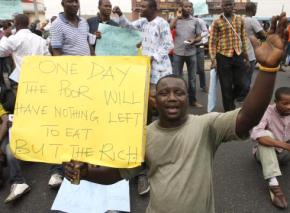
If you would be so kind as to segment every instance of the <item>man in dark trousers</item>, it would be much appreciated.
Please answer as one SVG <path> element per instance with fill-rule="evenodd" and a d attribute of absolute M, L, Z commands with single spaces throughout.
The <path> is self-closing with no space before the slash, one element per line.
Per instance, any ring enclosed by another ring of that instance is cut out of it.
<path fill-rule="evenodd" d="M 235 109 L 235 99 L 240 98 L 244 89 L 244 78 L 249 66 L 249 61 L 247 53 L 247 40 L 245 24 L 241 16 L 236 15 L 233 13 L 234 5 L 234 0 L 222 0 L 222 5 L 223 13 L 212 24 L 209 46 L 209 51 L 212 64 L 211 68 L 216 68 L 219 78 L 221 87 L 224 111 L 229 111 Z"/>

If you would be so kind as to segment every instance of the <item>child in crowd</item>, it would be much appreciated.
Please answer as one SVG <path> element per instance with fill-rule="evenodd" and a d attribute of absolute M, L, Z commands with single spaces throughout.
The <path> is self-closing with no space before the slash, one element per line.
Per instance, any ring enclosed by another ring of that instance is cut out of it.
<path fill-rule="evenodd" d="M 250 137 L 258 142 L 254 149 L 254 154 L 257 160 L 261 163 L 264 177 L 268 182 L 270 194 L 273 205 L 280 208 L 287 208 L 288 204 L 285 196 L 277 179 L 277 176 L 281 176 L 281 173 L 279 163 L 285 163 L 290 161 L 290 87 L 282 87 L 277 89 L 275 93 L 275 104 L 269 105 L 262 119 L 258 125 L 253 129 Z"/>

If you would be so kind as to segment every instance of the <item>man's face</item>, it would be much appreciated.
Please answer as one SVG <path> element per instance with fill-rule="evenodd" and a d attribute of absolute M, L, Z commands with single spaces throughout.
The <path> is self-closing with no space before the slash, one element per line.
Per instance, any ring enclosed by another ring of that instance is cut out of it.
<path fill-rule="evenodd" d="M 150 13 L 151 9 L 149 6 L 149 2 L 145 1 L 142 1 L 140 5 L 140 16 L 143 17 L 148 17 L 149 13 Z"/>
<path fill-rule="evenodd" d="M 255 16 L 257 11 L 257 10 L 256 6 L 253 10 L 253 16 Z"/>
<path fill-rule="evenodd" d="M 234 3 L 233 0 L 223 0 L 222 3 L 222 8 L 225 15 L 231 15 L 233 12 L 234 7 Z"/>
<path fill-rule="evenodd" d="M 187 92 L 186 86 L 184 81 L 180 79 L 174 78 L 169 78 L 171 77 L 163 79 L 160 83 L 159 81 L 158 87 L 156 89 L 156 107 L 160 115 L 160 120 L 163 121 L 161 120 L 168 122 L 177 122 L 183 119 L 187 114 L 188 101 Z"/>
<path fill-rule="evenodd" d="M 64 0 L 62 1 L 62 5 L 63 7 L 65 12 L 69 14 L 76 15 L 77 15 L 79 8 L 80 4 L 79 6 L 79 0 Z"/>
<path fill-rule="evenodd" d="M 112 5 L 110 1 L 108 0 L 103 0 L 100 6 L 99 7 L 100 14 L 104 16 L 109 17 L 111 15 L 112 9 Z"/>
<path fill-rule="evenodd" d="M 290 114 L 290 95 L 284 94 L 283 93 L 280 97 L 280 100 L 274 102 L 276 102 L 276 108 L 280 115 L 283 116 L 289 116 Z"/>
<path fill-rule="evenodd" d="M 192 14 L 193 10 L 193 6 L 191 2 L 184 2 L 182 8 L 182 12 L 183 16 L 187 17 Z"/>

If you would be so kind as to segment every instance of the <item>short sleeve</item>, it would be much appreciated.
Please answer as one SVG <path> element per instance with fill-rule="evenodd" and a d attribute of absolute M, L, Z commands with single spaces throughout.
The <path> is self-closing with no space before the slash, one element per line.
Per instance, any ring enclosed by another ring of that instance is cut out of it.
<path fill-rule="evenodd" d="M 4 36 L 2 38 L 0 41 L 0 57 L 5 57 L 11 55 L 21 44 L 22 39 L 18 36 L 17 38 L 17 33 L 16 35 L 12 35 L 9 37 L 8 38 Z"/>
<path fill-rule="evenodd" d="M 196 21 L 195 35 L 200 35 L 202 32 L 202 28 L 200 23 L 198 22 L 200 21 Z"/>
<path fill-rule="evenodd" d="M 210 124 L 211 128 L 211 133 L 214 138 L 213 139 L 217 145 L 221 144 L 223 142 L 227 142 L 232 140 L 236 140 L 240 139 L 238 135 L 236 133 L 236 122 L 238 114 L 240 110 L 241 109 L 236 110 L 224 113 L 211 113 L 213 117 Z"/>
<path fill-rule="evenodd" d="M 56 20 L 52 25 L 50 31 L 51 44 L 52 48 L 54 48 L 58 49 L 62 48 L 63 44 L 63 36 L 62 29 L 60 24 L 61 23 Z"/>
<path fill-rule="evenodd" d="M 252 26 L 255 33 L 257 33 L 263 30 L 263 29 L 261 25 L 258 21 L 257 19 L 253 18 L 252 19 Z"/>
<path fill-rule="evenodd" d="M 128 180 L 136 176 L 142 171 L 143 167 L 140 166 L 135 168 L 129 169 L 119 169 L 119 172 L 122 178 Z"/>

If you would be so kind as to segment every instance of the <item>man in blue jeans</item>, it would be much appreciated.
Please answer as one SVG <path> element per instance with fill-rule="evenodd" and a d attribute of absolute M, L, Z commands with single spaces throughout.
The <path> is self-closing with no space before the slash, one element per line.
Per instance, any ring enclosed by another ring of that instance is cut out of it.
<path fill-rule="evenodd" d="M 186 1 L 181 1 L 182 12 L 181 16 L 177 16 L 177 18 L 173 19 L 170 25 L 171 29 L 176 29 L 176 35 L 174 43 L 174 52 L 175 54 L 173 60 L 173 73 L 179 76 L 183 76 L 183 67 L 185 62 L 187 66 L 188 78 L 188 85 L 189 103 L 193 106 L 199 108 L 203 106 L 197 102 L 196 95 L 196 71 L 197 67 L 196 54 L 196 49 L 195 44 L 201 41 L 201 28 L 198 19 L 192 16 L 193 6 L 192 2 Z"/>

